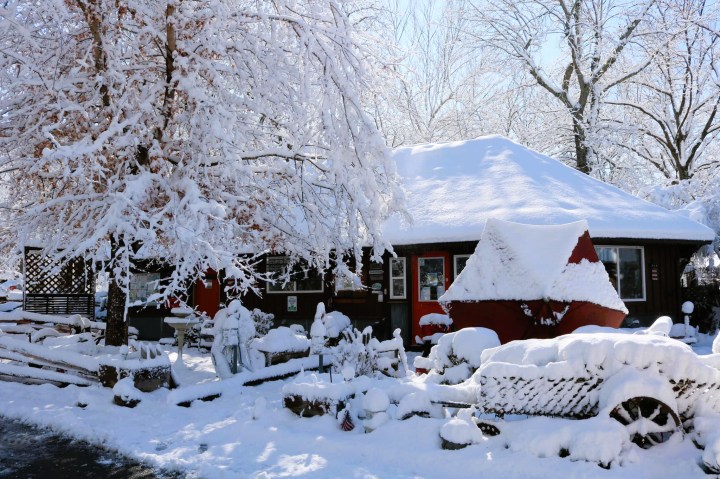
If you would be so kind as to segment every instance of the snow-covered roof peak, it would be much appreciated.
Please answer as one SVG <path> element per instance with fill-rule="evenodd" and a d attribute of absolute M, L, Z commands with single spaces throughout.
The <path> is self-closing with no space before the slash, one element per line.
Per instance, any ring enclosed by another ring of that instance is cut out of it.
<path fill-rule="evenodd" d="M 638 198 L 615 187 L 592 178 L 554 159 L 527 148 L 501 136 L 487 136 L 471 140 L 397 148 L 393 154 L 407 193 L 408 209 L 414 220 L 413 225 L 405 225 L 398 216 L 387 222 L 385 232 L 389 241 L 395 245 L 452 241 L 478 241 L 487 219 L 494 218 L 526 224 L 544 225 L 568 223 L 584 219 L 588 222 L 590 234 L 597 238 L 626 238 L 710 241 L 715 237 L 712 230 L 690 219 Z"/>
<path fill-rule="evenodd" d="M 487 220 L 481 241 L 490 241 L 493 248 L 505 250 L 509 256 L 515 262 L 526 266 L 526 271 L 536 282 L 544 282 L 547 277 L 553 278 L 558 276 L 567 263 L 579 239 L 588 229 L 587 222 L 583 220 L 571 223 L 559 225 L 530 225 L 515 223 L 491 218 Z"/>
<path fill-rule="evenodd" d="M 587 223 L 583 221 L 560 225 L 526 225 L 494 219 L 488 219 L 480 240 L 464 269 L 440 299 L 441 304 L 456 301 L 515 300 L 532 300 L 547 299 L 566 302 L 577 301 L 589 302 L 627 313 L 626 309 L 613 286 L 603 265 L 594 254 L 587 230 Z M 572 255 L 576 248 L 580 251 L 591 251 L 590 255 L 584 254 Z"/>

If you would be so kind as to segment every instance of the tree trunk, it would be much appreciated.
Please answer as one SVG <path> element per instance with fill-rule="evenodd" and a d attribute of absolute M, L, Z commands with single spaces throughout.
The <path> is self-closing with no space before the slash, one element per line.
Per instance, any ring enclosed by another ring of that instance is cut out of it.
<path fill-rule="evenodd" d="M 579 171 L 590 175 L 590 167 L 588 163 L 588 159 L 589 153 L 587 145 L 585 143 L 585 132 L 579 122 L 582 120 L 576 119 L 574 121 L 574 137 L 576 156 L 576 164 L 575 168 Z"/>
<path fill-rule="evenodd" d="M 128 325 L 125 316 L 126 294 L 119 285 L 116 279 L 111 279 L 109 286 L 107 307 L 106 330 L 105 341 L 106 345 L 118 346 L 127 344 L 128 340 Z"/>
<path fill-rule="evenodd" d="M 110 279 L 108 294 L 105 343 L 112 346 L 118 346 L 127 344 L 128 340 L 128 324 L 125 317 L 126 305 L 126 294 L 119 283 L 117 278 L 113 275 Z M 111 255 L 113 259 L 117 258 L 118 246 L 116 240 L 111 240 Z"/>

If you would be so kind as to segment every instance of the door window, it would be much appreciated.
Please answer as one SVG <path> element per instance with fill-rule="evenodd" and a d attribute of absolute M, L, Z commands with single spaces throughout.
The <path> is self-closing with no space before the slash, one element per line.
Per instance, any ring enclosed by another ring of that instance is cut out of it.
<path fill-rule="evenodd" d="M 443 257 L 430 257 L 428 258 L 418 258 L 418 263 L 419 301 L 437 301 L 440 296 L 445 293 L 445 262 Z"/>
<path fill-rule="evenodd" d="M 396 258 L 390 258 L 390 299 L 406 299 L 406 294 L 405 288 L 406 286 L 406 262 L 404 257 L 400 257 Z"/>

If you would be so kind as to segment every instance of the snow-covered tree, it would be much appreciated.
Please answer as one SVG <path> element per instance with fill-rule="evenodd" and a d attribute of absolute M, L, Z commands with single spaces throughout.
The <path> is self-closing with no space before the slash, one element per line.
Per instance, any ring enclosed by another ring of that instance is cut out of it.
<path fill-rule="evenodd" d="M 615 87 L 633 77 L 647 66 L 649 55 L 645 55 L 645 49 L 632 48 L 642 32 L 650 10 L 656 0 L 503 0 L 491 1 L 475 0 L 474 16 L 477 25 L 472 29 L 480 45 L 492 47 L 503 55 L 509 69 L 522 68 L 533 78 L 536 86 L 544 90 L 562 107 L 572 132 L 569 140 L 574 146 L 574 163 L 578 170 L 588 173 L 597 166 L 603 137 L 601 111 L 605 99 Z"/>
<path fill-rule="evenodd" d="M 720 118 L 717 113 L 720 102 L 720 35 L 713 30 L 718 29 L 718 9 L 714 1 L 674 0 L 657 6 L 654 17 L 657 24 L 656 42 L 665 46 L 658 50 L 648 68 L 629 83 L 622 97 L 610 103 L 623 107 L 624 124 L 635 133 L 622 144 L 656 168 L 666 181 L 682 181 L 690 179 L 698 169 L 714 169 L 720 166 L 720 158 L 705 155 L 707 146 L 720 135 Z"/>
<path fill-rule="evenodd" d="M 237 288 L 250 288 L 259 274 L 246 254 L 277 250 L 320 267 L 327 267 L 332 249 L 360 256 L 362 245 L 372 245 L 379 254 L 387 245 L 378 233 L 382 218 L 402 207 L 402 196 L 383 139 L 360 105 L 369 70 L 345 10 L 353 6 L 320 0 L 9 0 L 0 4 L 0 175 L 4 219 L 9 226 L 2 239 L 5 247 L 42 240 L 45 254 L 63 258 L 78 256 L 105 263 L 110 273 L 107 342 L 115 345 L 127 340 L 126 293 L 133 267 L 139 258 L 159 258 L 175 267 L 171 276 L 163 281 L 168 296 L 211 267 L 235 278 Z"/>
<path fill-rule="evenodd" d="M 467 33 L 469 27 L 466 0 L 454 0 L 439 2 L 432 0 L 420 0 L 409 2 L 398 0 L 384 0 L 385 8 L 382 27 L 386 33 L 386 56 L 388 63 L 393 59 L 393 74 L 375 103 L 375 115 L 388 142 L 392 146 L 472 138 L 489 131 L 488 122 L 495 111 L 488 107 L 494 96 L 499 76 L 491 64 L 489 56 L 469 48 Z"/>

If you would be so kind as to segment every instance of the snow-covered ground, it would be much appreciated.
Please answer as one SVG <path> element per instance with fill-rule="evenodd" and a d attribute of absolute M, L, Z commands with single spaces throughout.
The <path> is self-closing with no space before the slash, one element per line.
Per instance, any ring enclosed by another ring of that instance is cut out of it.
<path fill-rule="evenodd" d="M 71 386 L 61 389 L 49 385 L 31 386 L 0 381 L 0 414 L 43 426 L 97 443 L 160 467 L 190 471 L 191 476 L 215 478 L 260 477 L 327 477 L 458 478 L 479 476 L 513 478 L 580 477 L 616 478 L 707 477 L 698 465 L 701 454 L 689 437 L 673 436 L 668 442 L 647 450 L 628 443 L 608 471 L 595 463 L 556 457 L 550 444 L 569 437 L 599 450 L 608 447 L 601 442 L 616 437 L 612 431 L 598 430 L 599 423 L 585 423 L 565 419 L 533 418 L 508 422 L 500 436 L 481 438 L 480 442 L 461 450 L 441 450 L 439 432 L 448 419 L 412 417 L 406 420 L 391 419 L 366 435 L 360 423 L 350 432 L 343 431 L 334 416 L 299 418 L 282 406 L 282 387 L 292 380 L 284 380 L 253 387 L 226 387 L 223 396 L 211 402 L 196 401 L 188 408 L 173 405 L 169 390 L 163 389 L 147 394 L 136 408 L 130 409 L 112 405 L 112 389 L 97 387 L 82 388 Z M 175 368 L 183 386 L 217 381 L 209 354 L 188 348 L 184 353 L 184 365 Z M 408 379 L 386 379 L 374 381 L 372 387 L 388 390 L 400 386 L 422 388 L 419 380 L 412 374 Z M 710 353 L 712 338 L 704 338 L 695 350 L 701 353 Z M 387 411 L 392 418 L 398 410 L 392 404 Z M 169 347 L 168 352 L 173 362 L 178 355 Z"/>

